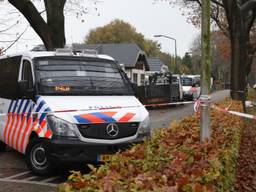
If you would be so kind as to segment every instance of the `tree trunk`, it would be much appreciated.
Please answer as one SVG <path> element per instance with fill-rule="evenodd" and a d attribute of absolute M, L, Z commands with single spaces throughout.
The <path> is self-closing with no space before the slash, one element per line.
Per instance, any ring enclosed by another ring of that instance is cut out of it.
<path fill-rule="evenodd" d="M 31 26 L 39 36 L 43 42 L 47 50 L 52 50 L 55 48 L 60 48 L 64 47 L 66 42 L 65 38 L 64 13 L 64 6 L 66 2 L 66 0 L 44 0 L 47 17 L 47 22 L 43 19 L 41 15 L 31 1 L 32 0 L 8 0 L 11 4 L 21 12 L 30 24 Z"/>
<path fill-rule="evenodd" d="M 44 0 L 45 4 L 46 11 L 47 17 L 47 22 L 50 29 L 50 35 L 52 43 L 52 46 L 47 47 L 47 50 L 52 50 L 55 48 L 62 48 L 64 47 L 66 42 L 65 35 L 65 27 L 64 10 L 64 6 L 66 2 L 66 0 Z"/>
<path fill-rule="evenodd" d="M 252 64 L 253 62 L 253 57 L 254 59 L 253 55 L 255 54 L 255 50 L 254 52 L 253 50 L 249 48 L 249 52 L 248 50 L 249 53 L 248 64 L 246 68 L 246 76 L 248 76 L 251 71 Z"/>
<path fill-rule="evenodd" d="M 246 31 L 244 21 L 240 9 L 235 1 L 231 0 L 223 0 L 223 2 L 226 12 L 229 25 L 230 38 L 231 42 L 231 78 L 231 95 L 232 99 L 238 100 L 245 101 L 246 97 L 246 66 L 248 66 L 248 50 L 247 43 L 249 39 L 249 36 Z"/>
<path fill-rule="evenodd" d="M 241 26 L 242 22 L 240 23 L 236 23 L 232 25 L 231 36 L 231 46 L 232 50 L 231 63 L 231 97 L 234 99 L 241 100 L 245 100 L 246 82 L 246 66 L 248 66 L 248 55 L 246 41 L 247 43 L 247 38 L 245 33 Z"/>

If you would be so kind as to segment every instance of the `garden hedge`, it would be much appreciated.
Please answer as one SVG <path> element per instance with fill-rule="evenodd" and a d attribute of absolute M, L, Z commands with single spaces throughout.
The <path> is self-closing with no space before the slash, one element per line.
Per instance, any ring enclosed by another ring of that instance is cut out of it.
<path fill-rule="evenodd" d="M 239 117 L 216 111 L 211 111 L 211 123 L 212 135 L 211 140 L 200 144 L 199 135 L 200 128 L 199 121 L 199 117 L 195 115 L 186 118 L 181 121 L 172 123 L 169 128 L 156 131 L 152 138 L 141 144 L 135 145 L 130 149 L 113 155 L 111 160 L 98 167 L 90 165 L 91 173 L 83 175 L 79 172 L 73 172 L 69 177 L 67 182 L 59 186 L 59 192 L 81 191 L 86 192 L 107 192 L 118 191 L 116 192 L 137 191 L 153 191 L 157 192 L 192 191 L 198 192 L 209 191 L 232 191 L 235 175 L 236 163 L 240 139 L 241 130 L 244 126 L 244 122 Z M 232 101 L 231 110 L 237 111 L 241 111 L 243 107 L 238 103 L 228 99 L 218 104 L 219 107 L 228 107 Z"/>

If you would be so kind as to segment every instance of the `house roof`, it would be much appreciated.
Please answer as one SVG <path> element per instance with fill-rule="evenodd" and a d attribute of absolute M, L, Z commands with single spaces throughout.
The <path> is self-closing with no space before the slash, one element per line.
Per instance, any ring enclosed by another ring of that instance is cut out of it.
<path fill-rule="evenodd" d="M 87 44 L 89 45 L 81 44 L 73 44 L 72 46 L 74 51 L 81 51 L 84 49 L 93 49 L 97 50 L 99 54 L 106 54 L 111 56 L 120 64 L 124 64 L 126 68 L 127 67 L 135 67 L 137 61 L 140 56 L 141 56 L 145 57 L 146 64 L 146 68 L 148 68 L 148 64 L 147 61 L 145 54 L 145 52 L 141 50 L 137 44 L 133 43 L 121 43 L 119 44 Z"/>
<path fill-rule="evenodd" d="M 162 67 L 164 64 L 160 59 L 156 58 L 148 58 L 149 70 L 150 71 L 156 71 L 160 72 Z"/>

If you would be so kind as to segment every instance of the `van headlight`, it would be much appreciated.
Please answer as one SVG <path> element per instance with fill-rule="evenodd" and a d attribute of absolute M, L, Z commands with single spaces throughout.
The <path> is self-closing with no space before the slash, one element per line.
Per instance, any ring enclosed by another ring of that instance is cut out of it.
<path fill-rule="evenodd" d="M 53 132 L 53 133 L 55 136 L 72 137 L 77 137 L 76 133 L 75 132 L 76 125 L 74 124 L 72 124 L 66 121 L 61 119 L 54 116 L 48 116 L 47 118 L 49 126 Z"/>
<path fill-rule="evenodd" d="M 148 115 L 140 124 L 139 129 L 139 133 L 138 131 L 139 135 L 146 135 L 150 136 L 151 132 L 150 127 L 150 119 Z"/>

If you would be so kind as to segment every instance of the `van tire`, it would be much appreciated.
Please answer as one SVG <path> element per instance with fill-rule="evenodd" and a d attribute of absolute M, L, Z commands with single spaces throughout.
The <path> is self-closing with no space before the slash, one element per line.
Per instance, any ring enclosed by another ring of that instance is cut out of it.
<path fill-rule="evenodd" d="M 0 152 L 4 152 L 6 147 L 6 144 L 4 142 L 0 141 Z"/>
<path fill-rule="evenodd" d="M 31 171 L 37 175 L 47 176 L 52 174 L 53 170 L 53 166 L 47 154 L 47 148 L 44 146 L 43 139 L 39 138 L 35 137 L 37 138 L 32 138 L 29 143 L 26 150 L 25 157 L 26 162 L 27 166 Z"/>

